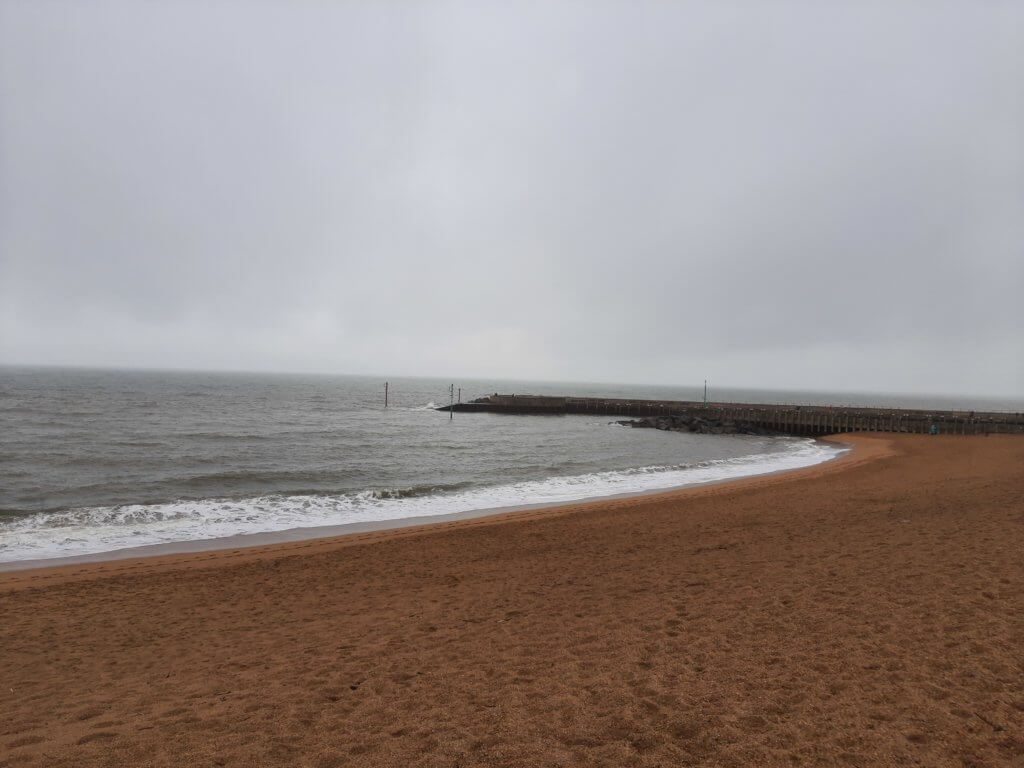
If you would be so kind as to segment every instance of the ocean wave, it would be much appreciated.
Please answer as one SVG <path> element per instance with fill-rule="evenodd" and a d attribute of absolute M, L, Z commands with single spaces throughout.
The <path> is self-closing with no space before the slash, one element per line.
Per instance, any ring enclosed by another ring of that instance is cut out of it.
<path fill-rule="evenodd" d="M 387 500 L 416 498 L 424 496 L 439 495 L 455 492 L 473 486 L 469 483 L 457 483 L 455 484 L 431 484 L 397 488 L 369 489 L 356 495 L 378 500 Z"/>
<path fill-rule="evenodd" d="M 710 482 L 807 466 L 834 458 L 842 449 L 809 440 L 791 439 L 787 450 L 677 465 L 654 465 L 518 481 L 502 485 L 475 487 L 468 484 L 437 485 L 390 488 L 368 488 L 355 493 L 267 495 L 241 499 L 223 498 L 71 509 L 0 520 L 0 562 L 90 554 L 146 545 L 208 539 L 262 532 L 423 517 L 450 513 L 538 504 L 555 504 L 594 497 L 642 492 Z"/>

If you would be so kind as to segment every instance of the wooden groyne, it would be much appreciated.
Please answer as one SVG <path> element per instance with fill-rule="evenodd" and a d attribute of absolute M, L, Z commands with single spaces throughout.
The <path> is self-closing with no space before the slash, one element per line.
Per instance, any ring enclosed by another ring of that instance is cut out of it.
<path fill-rule="evenodd" d="M 438 410 L 462 412 L 486 412 L 516 414 L 583 414 L 632 417 L 673 416 L 698 417 L 719 422 L 730 422 L 742 428 L 752 428 L 799 436 L 818 436 L 862 431 L 883 432 L 955 434 L 1024 433 L 1024 413 L 925 410 L 806 405 L 780 405 L 646 400 L 497 394 L 468 402 L 445 406 Z"/>

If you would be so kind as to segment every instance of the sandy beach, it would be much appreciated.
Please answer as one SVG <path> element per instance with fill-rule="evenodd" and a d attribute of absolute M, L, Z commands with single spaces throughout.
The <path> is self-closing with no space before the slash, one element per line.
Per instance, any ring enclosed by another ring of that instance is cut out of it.
<path fill-rule="evenodd" d="M 838 438 L 856 446 L 844 459 L 795 472 L 661 494 L 329 539 L 0 574 L 0 766 L 613 766 L 725 765 L 1024 766 L 1024 438 L 855 434 Z"/>

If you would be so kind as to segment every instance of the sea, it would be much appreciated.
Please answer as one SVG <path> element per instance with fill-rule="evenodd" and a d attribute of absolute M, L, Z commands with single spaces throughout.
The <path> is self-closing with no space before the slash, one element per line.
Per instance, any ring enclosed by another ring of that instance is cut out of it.
<path fill-rule="evenodd" d="M 554 382 L 466 380 L 361 376 L 132 371 L 0 367 L 0 566 L 87 555 L 112 554 L 162 544 L 160 551 L 181 551 L 231 537 L 235 547 L 249 535 L 286 532 L 292 537 L 343 531 L 350 526 L 425 521 L 441 516 L 565 502 L 619 494 L 634 494 L 808 466 L 835 458 L 843 448 L 811 439 L 688 434 L 622 427 L 612 416 L 520 416 L 439 412 L 454 390 L 462 401 L 497 392 L 506 393 L 700 400 L 703 388 Z M 949 398 L 711 389 L 715 401 L 1014 410 L 1021 404 Z"/>

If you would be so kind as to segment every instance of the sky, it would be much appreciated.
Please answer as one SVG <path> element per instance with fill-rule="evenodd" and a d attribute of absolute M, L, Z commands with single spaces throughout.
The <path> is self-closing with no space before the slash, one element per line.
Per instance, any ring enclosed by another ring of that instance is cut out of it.
<path fill-rule="evenodd" d="M 858 391 L 1024 395 L 1024 3 L 981 0 L 958 2 L 600 2 L 386 2 L 218 0 L 0 0 L 0 363 L 635 382 Z"/>

